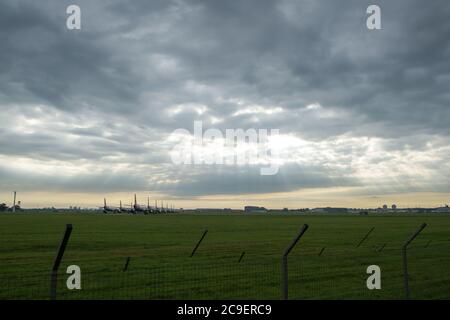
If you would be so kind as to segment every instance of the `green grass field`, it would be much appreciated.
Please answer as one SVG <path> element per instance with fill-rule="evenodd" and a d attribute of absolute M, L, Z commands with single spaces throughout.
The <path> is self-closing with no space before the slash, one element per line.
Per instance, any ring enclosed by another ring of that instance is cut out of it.
<path fill-rule="evenodd" d="M 319 216 L 285 215 L 175 215 L 141 216 L 85 214 L 1 214 L 0 219 L 0 299 L 47 299 L 49 295 L 49 276 L 54 256 L 67 223 L 72 223 L 74 229 L 60 270 L 58 299 L 280 299 L 280 265 L 282 252 L 303 224 L 309 224 L 309 229 L 289 257 L 289 294 L 292 299 L 404 299 L 401 247 L 405 240 L 424 222 L 429 225 L 408 249 L 412 299 L 450 299 L 450 216 Z M 66 267 L 73 264 L 80 266 L 82 271 L 82 290 L 69 290 L 65 287 Z M 381 268 L 382 290 L 368 290 L 366 286 L 366 267 L 374 264 Z M 191 251 L 205 229 L 209 231 L 194 257 L 190 258 Z M 372 226 L 374 231 L 359 249 L 355 246 Z M 126 257 L 131 257 L 128 271 L 123 272 Z M 237 261 L 244 250 L 245 255 L 241 263 Z M 386 245 L 381 252 L 376 250 Z M 323 255 L 318 255 L 324 246 Z"/>

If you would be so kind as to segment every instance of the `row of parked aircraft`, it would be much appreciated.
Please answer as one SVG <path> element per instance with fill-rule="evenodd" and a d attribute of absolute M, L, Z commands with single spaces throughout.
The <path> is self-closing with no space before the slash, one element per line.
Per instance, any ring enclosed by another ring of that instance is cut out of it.
<path fill-rule="evenodd" d="M 122 206 L 122 201 L 120 201 L 120 206 L 116 207 L 108 206 L 107 202 L 105 197 L 104 200 L 103 213 L 114 213 L 143 214 L 150 214 L 169 213 L 173 213 L 177 211 L 171 204 L 170 208 L 167 202 L 165 208 L 163 202 L 161 202 L 161 206 L 159 208 L 158 205 L 157 200 L 155 200 L 155 206 L 150 206 L 150 200 L 148 196 L 146 207 L 137 203 L 136 193 L 134 196 L 134 204 L 132 203 L 128 206 Z"/>

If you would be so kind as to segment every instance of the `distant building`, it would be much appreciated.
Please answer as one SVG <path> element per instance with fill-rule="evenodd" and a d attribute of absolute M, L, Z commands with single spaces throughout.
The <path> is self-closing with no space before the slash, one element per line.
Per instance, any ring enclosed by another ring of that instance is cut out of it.
<path fill-rule="evenodd" d="M 199 208 L 195 209 L 195 211 L 200 212 L 227 212 L 231 211 L 231 209 L 225 208 L 224 209 L 220 208 Z"/>
<path fill-rule="evenodd" d="M 268 210 L 264 207 L 252 206 L 245 206 L 244 209 L 245 212 L 248 213 L 266 213 L 267 211 Z"/>
<path fill-rule="evenodd" d="M 326 207 L 324 208 L 316 208 L 312 210 L 313 212 L 318 213 L 336 214 L 346 214 L 348 213 L 348 209 L 346 208 L 340 208 Z"/>
<path fill-rule="evenodd" d="M 436 208 L 431 211 L 434 213 L 450 213 L 450 207 L 447 205 L 446 205 L 443 207 Z"/>

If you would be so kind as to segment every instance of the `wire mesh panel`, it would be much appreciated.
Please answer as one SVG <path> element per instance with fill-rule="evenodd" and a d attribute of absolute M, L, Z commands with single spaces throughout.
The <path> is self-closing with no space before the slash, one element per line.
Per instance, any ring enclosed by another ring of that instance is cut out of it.
<path fill-rule="evenodd" d="M 388 250 L 381 252 L 366 248 L 359 250 L 347 250 L 333 251 L 330 249 L 321 255 L 309 255 L 292 257 L 290 264 L 289 278 L 290 294 L 290 299 L 396 299 L 401 298 L 402 289 L 401 259 L 399 250 Z M 381 290 L 370 290 L 367 286 L 367 279 L 371 274 L 367 272 L 367 268 L 375 264 L 381 268 Z"/>
<path fill-rule="evenodd" d="M 65 299 L 278 299 L 279 292 L 278 266 L 274 264 L 268 265 L 240 265 L 236 264 L 211 264 L 207 265 L 193 264 L 188 264 L 181 266 L 169 266 L 129 271 L 125 272 L 121 271 L 97 273 L 83 273 L 81 290 L 68 290 L 63 281 L 64 275 L 60 276 L 61 280 L 58 286 L 58 299 Z"/>
<path fill-rule="evenodd" d="M 81 290 L 68 290 L 66 283 L 70 275 L 60 271 L 58 276 L 57 299 L 279 299 L 281 295 L 280 290 L 281 278 L 280 263 L 272 261 L 264 263 L 189 263 L 181 265 L 170 265 L 129 270 L 81 271 Z M 327 253 L 321 256 L 304 255 L 291 257 L 289 261 L 289 299 L 404 299 L 402 263 L 399 249 L 388 249 L 380 253 L 375 251 Z M 409 276 L 412 299 L 450 299 L 450 277 L 447 272 L 450 266 L 449 246 L 436 245 L 426 248 L 412 247 L 408 251 Z M 41 271 L 28 274 L 20 274 L 1 277 L 0 299 L 48 299 L 50 287 L 50 271 Z M 371 275 L 366 272 L 369 265 L 378 265 L 381 270 L 381 290 L 369 290 L 366 284 L 367 278 Z M 436 254 L 441 256 L 436 261 Z"/>
<path fill-rule="evenodd" d="M 425 246 L 422 244 L 409 247 L 407 254 L 408 258 L 409 283 L 411 295 L 411 299 L 450 299 L 450 243 L 441 241 L 437 241 Z"/>
<path fill-rule="evenodd" d="M 25 300 L 32 299 L 37 300 L 48 299 L 50 291 L 50 271 L 43 271 L 40 272 L 28 274 L 6 275 L 0 275 L 0 300 Z"/>

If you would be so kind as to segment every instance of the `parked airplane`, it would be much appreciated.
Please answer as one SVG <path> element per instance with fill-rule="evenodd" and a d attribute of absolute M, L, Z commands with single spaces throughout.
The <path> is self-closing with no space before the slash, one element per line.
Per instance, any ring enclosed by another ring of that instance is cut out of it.
<path fill-rule="evenodd" d="M 164 207 L 163 201 L 161 201 L 161 211 L 160 209 L 161 213 L 165 214 L 166 213 L 167 213 Z"/>
<path fill-rule="evenodd" d="M 150 207 L 150 200 L 148 196 L 147 207 L 146 209 L 148 214 L 149 212 L 150 214 L 155 213 L 154 210 L 154 208 Z"/>
<path fill-rule="evenodd" d="M 155 204 L 154 213 L 158 214 L 161 213 L 159 209 L 158 210 L 157 200 L 155 200 Z"/>
<path fill-rule="evenodd" d="M 113 207 L 108 206 L 106 200 L 106 198 L 104 198 L 104 202 L 103 211 L 105 213 L 119 213 L 121 212 L 121 208 Z"/>
<path fill-rule="evenodd" d="M 133 208 L 135 212 L 136 213 L 140 213 L 147 214 L 148 212 L 146 208 L 141 206 L 142 205 L 137 204 L 137 202 L 136 193 L 134 196 L 134 204 Z"/>
<path fill-rule="evenodd" d="M 133 214 L 134 214 L 134 210 L 132 205 L 130 205 L 130 208 L 124 207 L 122 205 L 122 201 L 120 201 L 120 212 L 124 213 Z"/>

